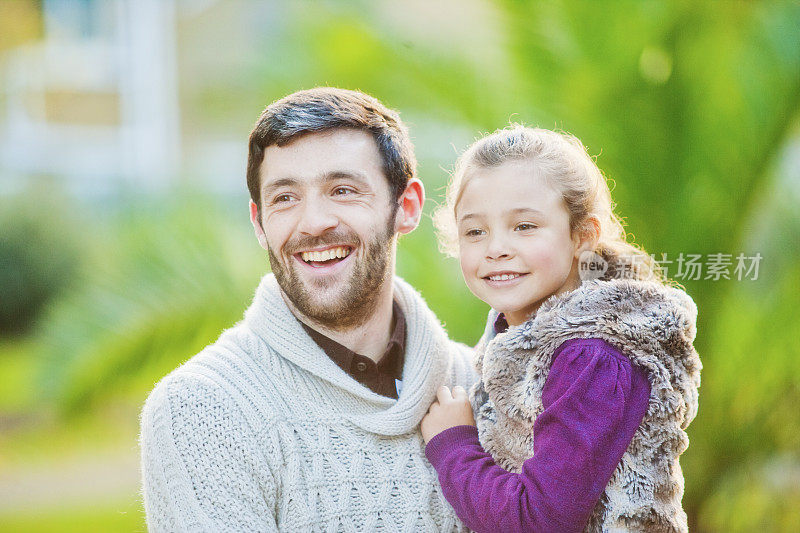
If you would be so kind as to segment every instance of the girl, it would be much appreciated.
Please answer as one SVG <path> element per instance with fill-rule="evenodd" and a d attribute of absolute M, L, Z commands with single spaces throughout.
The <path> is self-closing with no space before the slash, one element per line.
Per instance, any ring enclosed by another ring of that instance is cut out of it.
<path fill-rule="evenodd" d="M 669 286 L 647 254 L 626 242 L 625 233 L 615 213 L 606 181 L 577 138 L 545 130 L 514 126 L 478 140 L 459 159 L 443 206 L 435 217 L 446 248 L 457 252 L 468 289 L 493 308 L 486 331 L 476 349 L 476 367 L 480 377 L 468 399 L 465 390 L 442 388 L 421 425 L 427 456 L 437 471 L 443 492 L 465 525 L 478 532 L 545 531 L 687 531 L 687 518 L 681 506 L 683 479 L 677 457 L 689 446 L 685 429 L 697 413 L 700 361 L 693 345 L 697 307 L 683 291 Z"/>

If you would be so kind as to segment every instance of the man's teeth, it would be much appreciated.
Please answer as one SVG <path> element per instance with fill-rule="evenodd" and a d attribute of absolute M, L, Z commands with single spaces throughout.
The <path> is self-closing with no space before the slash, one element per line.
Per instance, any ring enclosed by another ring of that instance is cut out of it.
<path fill-rule="evenodd" d="M 336 258 L 343 258 L 350 254 L 350 248 L 338 247 L 320 251 L 301 252 L 301 257 L 303 261 L 308 262 L 312 261 L 319 262 L 327 261 Z"/>
<path fill-rule="evenodd" d="M 506 274 L 491 276 L 489 276 L 489 279 L 493 281 L 503 281 L 513 279 L 521 276 L 519 275 L 521 274 Z"/>

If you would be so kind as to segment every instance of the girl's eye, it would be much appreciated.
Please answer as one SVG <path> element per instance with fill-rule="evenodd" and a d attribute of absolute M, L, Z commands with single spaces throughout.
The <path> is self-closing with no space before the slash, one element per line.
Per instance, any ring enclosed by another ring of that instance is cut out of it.
<path fill-rule="evenodd" d="M 537 226 L 533 224 L 529 223 L 519 223 L 515 228 L 516 231 L 525 231 L 535 229 Z"/>
<path fill-rule="evenodd" d="M 465 232 L 465 236 L 469 237 L 473 237 L 482 235 L 484 233 L 483 230 L 477 229 L 470 229 Z"/>

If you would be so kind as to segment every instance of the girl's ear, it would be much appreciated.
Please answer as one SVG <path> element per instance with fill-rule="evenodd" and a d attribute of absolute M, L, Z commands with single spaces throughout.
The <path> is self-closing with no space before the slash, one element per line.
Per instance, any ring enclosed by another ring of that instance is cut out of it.
<path fill-rule="evenodd" d="M 425 194 L 424 187 L 421 181 L 416 178 L 411 178 L 403 192 L 397 201 L 400 207 L 398 210 L 395 221 L 395 231 L 402 234 L 406 234 L 414 230 L 419 224 L 425 199 Z"/>
<path fill-rule="evenodd" d="M 576 245 L 575 252 L 575 257 L 579 258 L 584 251 L 594 251 L 599 241 L 601 228 L 598 218 L 594 216 L 589 216 L 580 227 L 576 230 L 576 234 L 572 237 Z"/>

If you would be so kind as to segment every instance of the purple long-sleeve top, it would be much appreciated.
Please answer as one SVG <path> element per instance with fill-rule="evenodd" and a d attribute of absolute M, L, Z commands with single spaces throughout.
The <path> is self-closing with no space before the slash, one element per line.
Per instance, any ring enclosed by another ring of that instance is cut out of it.
<path fill-rule="evenodd" d="M 647 411 L 650 388 L 646 375 L 614 347 L 601 339 L 573 339 L 562 344 L 555 352 L 552 366 L 543 389 L 543 411 L 536 419 L 531 430 L 535 436 L 533 457 L 524 462 L 520 473 L 511 473 L 499 467 L 480 444 L 475 426 L 456 426 L 434 436 L 426 446 L 426 455 L 437 471 L 444 495 L 466 526 L 478 532 L 581 532 Z"/>

